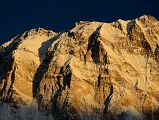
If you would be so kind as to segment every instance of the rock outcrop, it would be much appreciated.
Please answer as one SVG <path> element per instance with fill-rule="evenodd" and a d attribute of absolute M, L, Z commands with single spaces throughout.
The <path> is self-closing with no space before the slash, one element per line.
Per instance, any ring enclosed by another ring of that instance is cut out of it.
<path fill-rule="evenodd" d="M 52 38 L 56 33 L 39 28 L 40 29 L 33 29 L 27 32 L 14 38 L 10 41 L 2 45 L 2 47 L 0 50 L 0 83 L 1 81 L 0 88 L 0 94 L 2 101 L 5 100 L 10 101 L 10 99 L 14 99 L 16 102 L 20 103 L 29 104 L 33 99 L 32 85 L 33 81 L 33 77 L 42 60 L 44 59 L 48 48 L 50 47 L 52 42 Z"/>
<path fill-rule="evenodd" d="M 14 38 L 10 42 L 3 44 L 0 50 L 0 102 L 10 102 L 18 104 L 30 104 L 35 98 L 37 102 L 40 110 L 50 112 L 55 119 L 69 119 L 73 120 L 80 119 L 117 119 L 121 120 L 129 118 L 134 119 L 156 119 L 159 114 L 159 50 L 159 22 L 154 17 L 145 15 L 134 20 L 127 20 L 129 21 L 119 20 L 112 23 L 90 22 L 83 21 L 76 23 L 74 28 L 66 32 L 56 33 L 42 29 L 32 30 Z"/>

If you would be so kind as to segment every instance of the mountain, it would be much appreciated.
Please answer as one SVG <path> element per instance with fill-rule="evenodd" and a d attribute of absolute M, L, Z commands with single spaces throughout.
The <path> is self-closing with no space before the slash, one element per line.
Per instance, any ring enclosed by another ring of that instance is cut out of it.
<path fill-rule="evenodd" d="M 32 106 L 33 101 L 36 101 L 39 110 L 52 115 L 55 120 L 83 120 L 91 119 L 100 120 L 104 119 L 111 120 L 124 120 L 135 119 L 146 120 L 158 118 L 159 112 L 159 40 L 159 21 L 152 16 L 144 15 L 137 19 L 124 21 L 120 19 L 115 22 L 109 23 L 81 21 L 75 24 L 73 28 L 67 31 L 56 33 L 50 30 L 46 30 L 42 28 L 37 29 L 33 29 L 15 37 L 10 41 L 2 45 L 0 49 L 0 104 L 11 104 L 11 108 L 18 109 L 18 105 Z"/>

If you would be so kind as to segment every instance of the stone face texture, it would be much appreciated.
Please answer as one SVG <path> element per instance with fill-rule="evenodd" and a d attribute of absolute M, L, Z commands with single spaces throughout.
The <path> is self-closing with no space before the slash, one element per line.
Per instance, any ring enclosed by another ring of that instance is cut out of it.
<path fill-rule="evenodd" d="M 142 119 L 156 117 L 159 111 L 159 40 L 159 23 L 153 16 L 143 16 L 134 20 L 127 20 L 129 21 L 119 20 L 112 23 L 90 22 L 82 21 L 76 24 L 74 28 L 66 32 L 56 33 L 41 28 L 36 30 L 32 30 L 14 38 L 9 42 L 1 46 L 0 51 L 0 102 L 12 102 L 20 104 L 30 104 L 35 98 L 41 110 L 52 112 L 53 117 L 57 119 L 85 119 L 85 117 L 93 116 L 97 119 L 110 118 L 121 119 L 127 115 L 133 119 Z"/>

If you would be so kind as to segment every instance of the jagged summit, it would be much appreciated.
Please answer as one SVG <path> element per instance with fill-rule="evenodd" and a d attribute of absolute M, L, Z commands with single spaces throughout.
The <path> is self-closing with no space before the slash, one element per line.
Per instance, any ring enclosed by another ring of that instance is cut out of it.
<path fill-rule="evenodd" d="M 38 29 L 33 29 L 21 35 L 2 45 L 0 52 L 0 102 L 4 103 L 8 102 L 16 105 L 21 104 L 31 105 L 33 99 L 37 101 L 39 110 L 50 112 L 54 118 L 59 120 L 66 119 L 85 119 L 91 116 L 97 119 L 116 119 L 121 120 L 126 116 L 131 119 L 151 119 L 153 113 L 154 118 L 158 116 L 159 104 L 159 89 L 158 85 L 159 75 L 159 21 L 153 17 L 145 15 L 141 17 L 133 20 L 120 20 L 110 23 L 82 21 L 78 23 L 70 30 L 65 32 L 57 33 L 40 28 Z"/>
<path fill-rule="evenodd" d="M 33 38 L 40 36 L 44 36 L 42 37 L 46 36 L 47 37 L 51 37 L 55 35 L 56 33 L 51 30 L 47 30 L 43 28 L 40 28 L 36 29 L 32 29 L 23 33 L 24 34 L 18 35 L 9 41 L 1 45 L 1 51 L 3 47 L 3 49 L 8 49 L 9 46 L 12 46 L 12 44 L 21 43 L 26 40 L 35 40 Z"/>

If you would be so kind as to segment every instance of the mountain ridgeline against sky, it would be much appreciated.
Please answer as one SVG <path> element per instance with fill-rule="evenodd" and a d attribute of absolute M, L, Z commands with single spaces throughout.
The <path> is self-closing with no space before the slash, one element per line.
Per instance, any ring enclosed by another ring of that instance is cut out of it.
<path fill-rule="evenodd" d="M 65 32 L 61 32 L 57 33 L 50 30 L 46 30 L 42 28 L 30 30 L 18 36 L 0 46 L 0 112 L 4 117 L 0 116 L 0 120 L 10 119 L 13 118 L 17 120 L 24 116 L 18 117 L 19 112 L 24 109 L 23 113 L 27 114 L 29 109 L 37 113 L 31 117 L 26 116 L 26 120 L 35 119 L 43 119 L 45 115 L 47 119 L 64 120 L 104 120 L 102 119 L 111 120 L 127 120 L 131 119 L 136 120 L 143 120 L 158 119 L 159 113 L 159 31 L 159 22 L 155 17 L 145 15 L 135 19 L 126 21 L 119 19 L 118 21 L 110 23 L 94 22 L 83 21 L 76 23 L 73 28 Z M 4 114 L 3 110 L 7 107 L 7 112 L 10 113 L 10 116 Z M 39 118 L 37 114 L 44 116 Z M 15 117 L 10 117 L 12 115 Z"/>
<path fill-rule="evenodd" d="M 54 31 L 58 32 L 70 29 L 75 22 L 78 22 L 82 20 L 85 21 L 91 21 L 108 22 L 117 21 L 119 18 L 124 20 L 133 19 L 145 14 L 153 15 L 155 18 L 159 19 L 159 0 L 134 0 L 130 1 L 126 0 L 97 0 L 99 1 L 93 0 L 76 0 L 78 1 L 72 0 L 17 0 L 1 0 L 0 3 L 0 16 L 1 14 L 0 23 L 0 44 L 7 42 L 9 40 L 15 36 L 15 35 L 23 33 L 25 31 L 35 28 L 41 27 L 47 29 L 51 29 Z"/>

